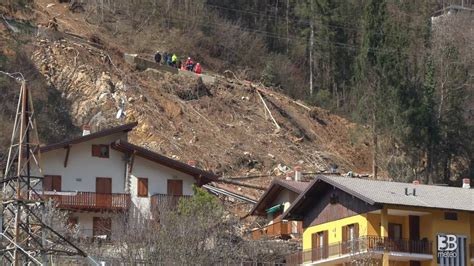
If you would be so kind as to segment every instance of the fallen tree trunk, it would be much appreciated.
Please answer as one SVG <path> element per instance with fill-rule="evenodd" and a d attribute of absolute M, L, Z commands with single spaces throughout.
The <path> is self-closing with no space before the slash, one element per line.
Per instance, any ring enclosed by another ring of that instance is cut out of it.
<path fill-rule="evenodd" d="M 218 183 L 220 182 L 228 184 L 236 185 L 249 188 L 260 190 L 266 190 L 266 188 L 264 187 L 248 184 L 243 183 L 230 180 L 222 179 L 217 180 L 219 181 L 214 181 Z"/>

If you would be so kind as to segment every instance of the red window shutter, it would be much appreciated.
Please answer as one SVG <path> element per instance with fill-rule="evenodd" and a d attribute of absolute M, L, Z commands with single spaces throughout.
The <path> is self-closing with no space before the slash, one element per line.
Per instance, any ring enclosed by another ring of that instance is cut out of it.
<path fill-rule="evenodd" d="M 342 242 L 345 243 L 348 239 L 348 226 L 343 226 L 342 229 Z"/>
<path fill-rule="evenodd" d="M 347 226 L 342 226 L 342 251 L 344 254 L 348 252 L 348 246 L 347 241 L 349 238 L 349 227 Z"/>
<path fill-rule="evenodd" d="M 92 145 L 92 156 L 95 157 L 100 157 L 100 145 Z"/>
<path fill-rule="evenodd" d="M 313 233 L 312 236 L 312 249 L 314 249 L 320 246 L 318 244 L 319 240 L 318 242 L 319 238 L 319 234 L 317 233 Z"/>
<path fill-rule="evenodd" d="M 182 196 L 183 194 L 183 181 L 181 180 L 168 180 L 167 183 L 167 193 L 168 195 L 177 196 Z"/>
<path fill-rule="evenodd" d="M 52 176 L 52 190 L 57 191 L 61 191 L 61 176 Z"/>
<path fill-rule="evenodd" d="M 324 244 L 324 249 L 323 254 L 324 258 L 328 258 L 329 252 L 328 236 L 328 232 L 327 230 L 323 232 L 324 236 L 323 234 Z"/>
<path fill-rule="evenodd" d="M 354 225 L 354 238 L 357 239 L 359 238 L 359 225 L 360 224 L 356 223 Z"/>
<path fill-rule="evenodd" d="M 43 190 L 46 191 L 52 191 L 53 186 L 52 183 L 52 176 L 50 176 L 46 175 L 45 177 L 44 175 L 43 184 Z"/>
<path fill-rule="evenodd" d="M 142 197 L 147 197 L 148 195 L 148 178 L 138 178 L 137 181 L 138 182 L 137 187 L 137 196 Z"/>

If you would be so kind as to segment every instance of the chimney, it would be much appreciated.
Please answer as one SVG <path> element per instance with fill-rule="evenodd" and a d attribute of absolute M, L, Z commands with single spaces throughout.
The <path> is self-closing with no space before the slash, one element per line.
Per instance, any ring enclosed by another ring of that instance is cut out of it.
<path fill-rule="evenodd" d="M 462 188 L 469 189 L 471 188 L 470 183 L 470 179 L 468 178 L 463 178 L 462 181 L 463 181 Z"/>
<path fill-rule="evenodd" d="M 302 177 L 301 166 L 297 165 L 299 166 L 295 166 L 294 169 L 294 180 L 299 182 L 299 180 L 300 182 Z"/>
<path fill-rule="evenodd" d="M 90 135 L 91 133 L 91 126 L 87 124 L 86 124 L 82 126 L 82 130 L 83 130 L 82 136 Z"/>
<path fill-rule="evenodd" d="M 188 160 L 188 165 L 193 166 L 191 167 L 196 167 L 197 165 L 197 161 L 195 160 Z"/>
<path fill-rule="evenodd" d="M 419 185 L 420 183 L 420 181 L 418 180 L 414 180 L 412 183 L 415 185 Z"/>
<path fill-rule="evenodd" d="M 293 178 L 292 179 L 293 173 L 292 171 L 288 171 L 286 174 L 286 176 L 285 180 L 291 181 Z"/>
<path fill-rule="evenodd" d="M 407 187 L 405 187 L 405 195 L 408 196 L 416 196 L 416 188 L 413 188 L 412 193 L 409 192 L 409 188 Z"/>

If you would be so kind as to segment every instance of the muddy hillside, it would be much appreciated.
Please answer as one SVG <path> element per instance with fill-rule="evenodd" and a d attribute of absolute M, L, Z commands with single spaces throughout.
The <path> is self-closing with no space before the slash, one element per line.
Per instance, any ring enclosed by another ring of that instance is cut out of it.
<path fill-rule="evenodd" d="M 301 165 L 304 172 L 328 171 L 335 167 L 340 172 L 366 173 L 370 171 L 370 145 L 364 128 L 320 108 L 296 102 L 272 88 L 265 87 L 260 84 L 241 80 L 230 71 L 219 73 L 206 73 L 215 77 L 214 83 L 204 83 L 198 77 L 178 75 L 153 69 L 138 70 L 124 60 L 124 54 L 136 52 L 115 45 L 111 36 L 97 37 L 96 29 L 87 25 L 77 14 L 57 17 L 58 33 L 44 27 L 52 17 L 61 12 L 69 12 L 60 3 L 48 7 L 45 1 L 37 1 L 38 11 L 34 19 L 38 31 L 31 44 L 33 48 L 31 58 L 48 85 L 55 88 L 61 96 L 61 102 L 76 127 L 89 123 L 96 130 L 136 120 L 139 126 L 131 133 L 131 141 L 168 156 L 182 161 L 197 160 L 200 167 L 211 170 L 225 177 L 252 175 L 269 175 L 270 178 L 252 179 L 251 183 L 267 185 L 273 176 L 281 176 L 296 165 Z M 3 33 L 9 32 L 7 27 L 1 27 Z M 116 115 L 120 110 L 124 111 L 121 116 Z"/>

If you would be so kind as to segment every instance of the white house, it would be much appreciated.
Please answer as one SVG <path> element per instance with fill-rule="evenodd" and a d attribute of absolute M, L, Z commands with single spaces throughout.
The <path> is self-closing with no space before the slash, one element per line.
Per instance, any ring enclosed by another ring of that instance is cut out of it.
<path fill-rule="evenodd" d="M 127 135 L 138 123 L 131 123 L 90 134 L 86 134 L 74 139 L 41 147 L 41 164 L 44 177 L 43 190 L 46 198 L 52 198 L 58 202 L 59 209 L 71 210 L 70 223 L 79 225 L 81 232 L 87 236 L 109 235 L 115 225 L 123 214 L 133 212 L 147 218 L 151 218 L 151 209 L 166 207 L 176 203 L 180 197 L 193 195 L 192 187 L 194 183 L 199 186 L 215 180 L 216 176 L 212 173 L 164 156 L 127 142 Z"/>

